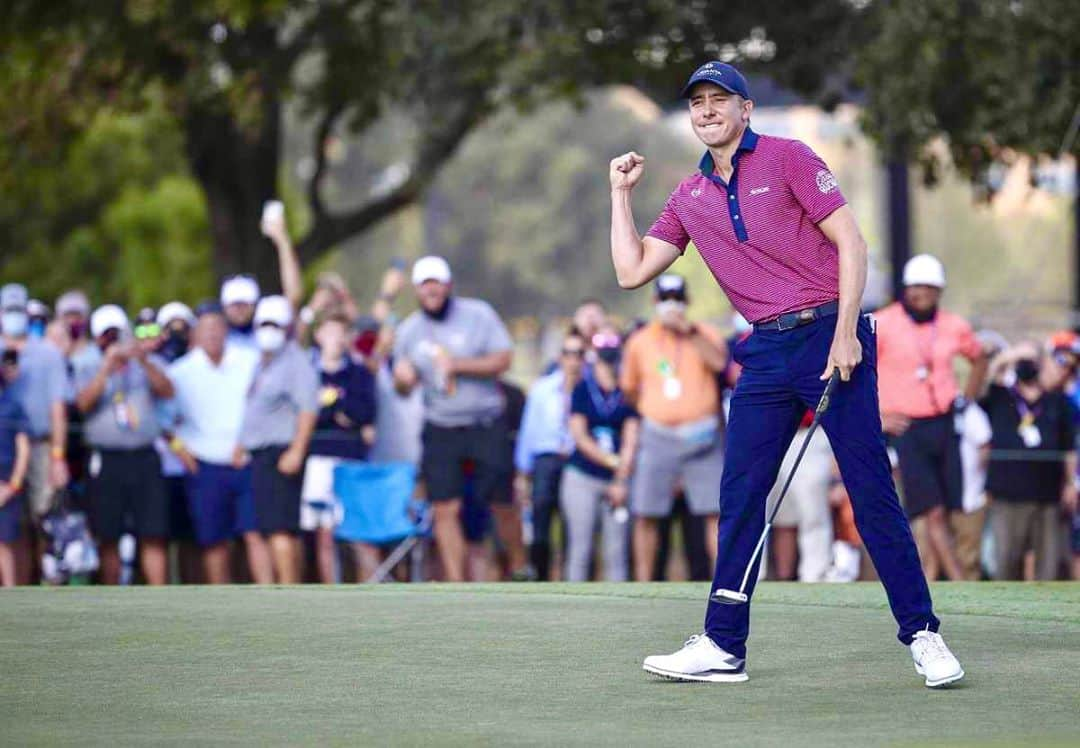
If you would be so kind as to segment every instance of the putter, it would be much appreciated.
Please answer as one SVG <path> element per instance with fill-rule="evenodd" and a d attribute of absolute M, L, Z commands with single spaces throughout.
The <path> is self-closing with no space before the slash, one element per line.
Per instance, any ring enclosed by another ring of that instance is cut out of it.
<path fill-rule="evenodd" d="M 813 418 L 799 452 L 780 494 L 769 516 L 758 542 L 750 559 L 738 590 L 718 589 L 713 592 L 711 598 L 714 602 L 731 605 L 746 604 L 749 596 L 745 592 L 751 572 L 769 534 L 774 520 L 811 439 L 820 422 L 822 416 L 828 408 L 831 395 L 840 379 L 840 372 L 838 368 L 834 368 L 821 397 L 815 409 Z"/>

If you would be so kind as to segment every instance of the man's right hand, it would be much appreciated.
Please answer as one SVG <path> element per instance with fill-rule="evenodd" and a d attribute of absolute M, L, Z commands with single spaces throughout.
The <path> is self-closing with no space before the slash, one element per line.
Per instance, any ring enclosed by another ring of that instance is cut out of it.
<path fill-rule="evenodd" d="M 193 475 L 198 472 L 198 462 L 192 453 L 185 448 L 183 447 L 173 451 L 174 453 L 183 465 L 187 473 Z"/>
<path fill-rule="evenodd" d="M 644 171 L 644 157 L 632 151 L 615 158 L 610 162 L 609 178 L 612 190 L 631 190 L 642 178 Z"/>
<path fill-rule="evenodd" d="M 237 445 L 234 449 L 231 462 L 232 468 L 240 469 L 246 466 L 250 460 L 250 456 L 246 449 L 241 445 Z"/>
<path fill-rule="evenodd" d="M 910 419 L 900 414 L 890 413 L 882 413 L 881 418 L 883 431 L 893 436 L 899 436 L 906 432 L 910 424 Z"/>

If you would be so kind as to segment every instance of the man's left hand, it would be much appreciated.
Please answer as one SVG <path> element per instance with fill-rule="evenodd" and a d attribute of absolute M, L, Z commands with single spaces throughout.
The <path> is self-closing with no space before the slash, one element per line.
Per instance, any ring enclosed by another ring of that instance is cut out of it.
<path fill-rule="evenodd" d="M 277 468 L 280 473 L 291 476 L 299 473 L 303 465 L 304 455 L 302 451 L 290 447 L 281 454 L 277 463 Z"/>
<path fill-rule="evenodd" d="M 842 381 L 849 381 L 853 370 L 862 361 L 862 347 L 855 333 L 843 334 L 838 332 L 833 340 L 826 367 L 820 378 L 823 382 L 829 379 L 834 369 L 839 368 Z"/>

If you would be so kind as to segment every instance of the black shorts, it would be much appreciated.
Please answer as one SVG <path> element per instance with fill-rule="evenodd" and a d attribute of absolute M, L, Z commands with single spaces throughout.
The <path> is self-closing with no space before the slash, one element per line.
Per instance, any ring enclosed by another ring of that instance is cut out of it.
<path fill-rule="evenodd" d="M 465 490 L 465 463 L 472 463 L 472 493 L 477 501 L 485 504 L 496 503 L 504 504 L 511 502 L 512 466 L 512 447 L 505 420 L 500 418 L 481 424 L 463 427 L 444 427 L 429 423 L 425 424 L 422 434 L 423 453 L 421 471 L 430 501 L 443 501 L 463 497 Z"/>
<path fill-rule="evenodd" d="M 962 466 L 959 447 L 961 441 L 955 431 L 953 414 L 949 413 L 931 418 L 913 419 L 905 433 L 890 440 L 898 454 L 904 508 L 908 517 L 913 519 L 940 505 L 950 511 L 962 509 Z"/>
<path fill-rule="evenodd" d="M 170 534 L 170 501 L 163 476 L 160 457 L 152 447 L 131 450 L 97 449 L 91 455 L 89 489 L 91 526 L 98 540 L 107 543 L 116 542 L 125 532 L 130 531 L 138 538 L 168 539 Z"/>
<path fill-rule="evenodd" d="M 255 513 L 255 530 L 263 534 L 285 533 L 298 534 L 300 530 L 299 522 L 303 471 L 293 476 L 284 475 L 277 468 L 278 460 L 287 447 L 274 446 L 257 449 L 251 452 L 251 476 L 252 494 Z"/>
<path fill-rule="evenodd" d="M 194 541 L 194 529 L 187 496 L 187 488 L 184 476 L 165 476 L 166 489 L 170 503 L 170 521 L 171 539 L 183 542 Z"/>

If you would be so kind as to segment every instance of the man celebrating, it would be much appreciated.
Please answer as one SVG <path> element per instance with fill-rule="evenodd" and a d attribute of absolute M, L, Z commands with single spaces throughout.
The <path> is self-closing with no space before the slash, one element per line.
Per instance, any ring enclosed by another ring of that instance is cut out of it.
<path fill-rule="evenodd" d="M 631 191 L 644 174 L 644 158 L 632 151 L 612 160 L 610 170 L 612 193 L 612 257 L 620 287 L 636 289 L 662 273 L 682 254 L 691 239 L 736 309 L 754 324 L 754 333 L 736 345 L 732 354 L 743 370 L 731 400 L 713 589 L 738 589 L 765 523 L 765 501 L 805 410 L 816 405 L 832 372 L 838 368 L 842 379 L 822 420 L 853 502 L 858 528 L 877 568 L 899 627 L 898 638 L 910 646 L 917 671 L 931 688 L 960 680 L 964 672 L 941 638 L 913 539 L 892 482 L 878 411 L 874 332 L 869 321 L 858 313 L 867 271 L 866 245 L 832 174 L 822 160 L 802 142 L 757 134 L 748 126 L 753 105 L 745 79 L 733 66 L 712 61 L 697 69 L 683 90 L 695 134 L 708 147 L 697 172 L 681 182 L 643 240 L 636 230 L 631 208 Z M 677 680 L 717 682 L 745 681 L 746 640 L 749 632 L 749 604 L 724 605 L 710 597 L 703 635 L 694 635 L 678 653 L 645 659 L 646 671 Z M 752 595 L 757 574 L 754 564 L 745 593 Z"/>

